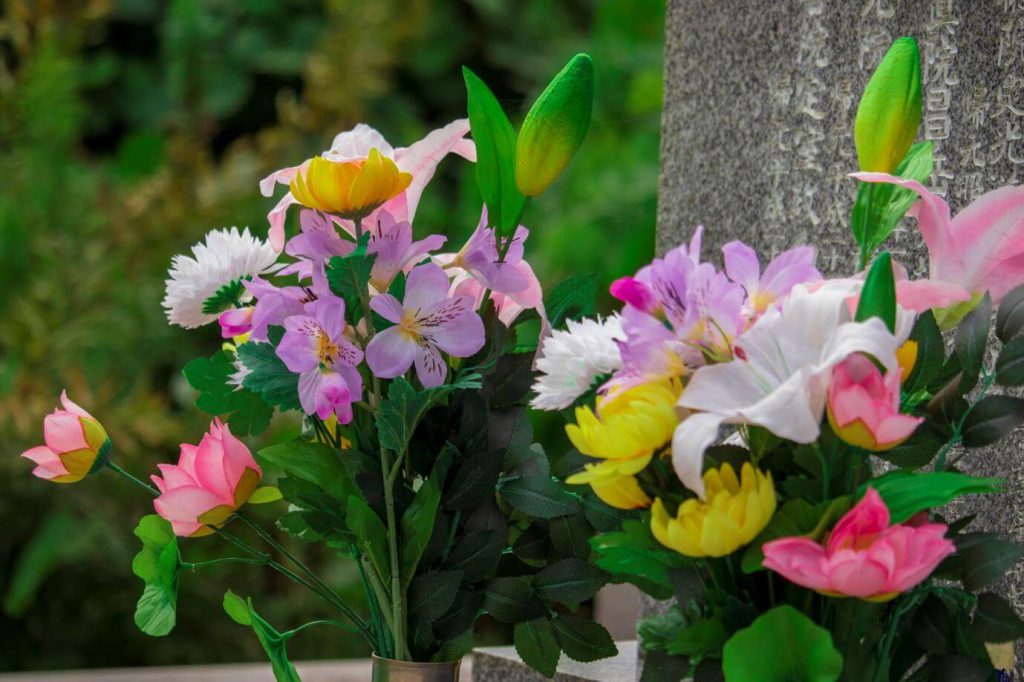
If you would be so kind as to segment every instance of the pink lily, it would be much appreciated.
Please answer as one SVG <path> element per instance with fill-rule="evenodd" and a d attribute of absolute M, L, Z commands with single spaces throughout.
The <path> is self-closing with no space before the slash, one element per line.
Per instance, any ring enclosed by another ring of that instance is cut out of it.
<path fill-rule="evenodd" d="M 1024 282 L 1024 186 L 1004 186 L 982 195 L 954 217 L 945 201 L 915 180 L 899 178 L 886 173 L 860 172 L 851 176 L 865 182 L 890 183 L 915 191 L 920 197 L 907 214 L 915 217 L 929 251 L 930 279 L 959 285 L 978 297 L 987 290 L 995 303 L 999 302 L 1008 291 Z"/>

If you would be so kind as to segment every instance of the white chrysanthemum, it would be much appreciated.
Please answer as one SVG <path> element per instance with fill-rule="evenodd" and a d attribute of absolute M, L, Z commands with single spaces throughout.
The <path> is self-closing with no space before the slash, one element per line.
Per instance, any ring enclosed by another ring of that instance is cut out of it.
<path fill-rule="evenodd" d="M 169 322 L 187 328 L 194 328 L 208 324 L 216 320 L 218 315 L 203 313 L 204 302 L 216 293 L 219 288 L 233 281 L 271 272 L 279 268 L 276 262 L 278 255 L 270 244 L 253 237 L 246 227 L 240 234 L 236 226 L 229 229 L 213 230 L 205 236 L 205 243 L 201 242 L 192 247 L 193 257 L 182 254 L 174 256 L 166 284 L 166 294 L 162 304 L 165 309 Z"/>
<path fill-rule="evenodd" d="M 542 341 L 541 354 L 535 365 L 541 374 L 533 386 L 535 397 L 531 403 L 534 408 L 545 410 L 557 410 L 566 408 L 593 387 L 598 379 L 614 372 L 623 366 L 618 346 L 614 341 L 624 339 L 620 317 L 614 315 L 605 319 L 585 319 L 581 321 L 567 321 L 567 331 L 555 331 Z"/>
<path fill-rule="evenodd" d="M 227 380 L 227 384 L 235 387 L 236 390 L 243 388 L 245 378 L 252 373 L 252 370 L 246 366 L 242 360 L 236 355 L 236 359 L 233 363 L 236 371 L 228 376 Z"/>

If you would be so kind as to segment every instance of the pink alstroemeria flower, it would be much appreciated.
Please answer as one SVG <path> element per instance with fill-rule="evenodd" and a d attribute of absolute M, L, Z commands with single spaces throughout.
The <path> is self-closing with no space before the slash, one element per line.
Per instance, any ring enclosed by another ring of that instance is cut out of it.
<path fill-rule="evenodd" d="M 219 315 L 218 320 L 221 330 L 222 338 L 230 339 L 247 333 L 252 330 L 252 323 L 254 310 L 254 306 L 245 306 L 247 307 L 229 309 Z"/>
<path fill-rule="evenodd" d="M 21 456 L 33 461 L 36 465 L 32 472 L 36 477 L 55 483 L 76 483 L 92 472 L 97 460 L 109 446 L 109 439 L 102 425 L 86 411 L 68 398 L 66 391 L 62 391 L 60 399 L 64 409 L 56 409 L 44 418 L 44 436 L 45 444 L 28 449 Z"/>
<path fill-rule="evenodd" d="M 373 310 L 395 325 L 377 333 L 366 347 L 367 364 L 376 376 L 383 378 L 392 378 L 402 375 L 414 364 L 420 381 L 427 388 L 439 386 L 444 382 L 447 372 L 447 364 L 441 355 L 441 351 L 453 357 L 469 357 L 481 349 L 485 340 L 484 324 L 474 310 L 472 298 L 465 296 L 448 298 L 450 284 L 447 274 L 438 266 L 431 263 L 414 267 L 407 278 L 404 301 L 400 302 L 391 294 L 381 294 L 371 299 L 370 305 Z"/>
<path fill-rule="evenodd" d="M 424 188 L 432 178 L 438 164 L 448 153 L 455 153 L 475 163 L 476 155 L 474 143 L 466 137 L 470 129 L 468 119 L 460 119 L 432 132 L 408 148 L 393 148 L 378 131 L 365 124 L 359 124 L 352 129 L 338 134 L 334 139 L 330 149 L 320 154 L 324 158 L 335 163 L 367 158 L 371 149 L 376 149 L 383 156 L 393 160 L 400 171 L 412 174 L 412 182 L 406 190 L 386 203 L 379 210 L 385 210 L 401 221 L 412 221 Z M 270 243 L 280 252 L 285 242 L 284 224 L 286 211 L 296 201 L 289 190 L 268 215 Z M 267 197 L 272 197 L 276 184 L 289 185 L 299 172 L 309 165 L 308 159 L 302 165 L 277 170 L 260 181 L 260 192 Z M 374 213 L 366 219 L 372 222 Z"/>
<path fill-rule="evenodd" d="M 784 252 L 775 257 L 762 272 L 757 254 L 751 247 L 740 241 L 732 241 L 723 246 L 725 272 L 729 279 L 743 287 L 747 295 L 746 305 L 753 318 L 761 314 L 770 306 L 782 300 L 798 284 L 820 281 L 822 276 L 815 266 L 816 250 L 810 246 L 797 247 Z"/>
<path fill-rule="evenodd" d="M 259 277 L 243 282 L 247 290 L 255 299 L 252 320 L 251 338 L 256 341 L 267 341 L 269 326 L 281 326 L 289 316 L 306 314 L 306 306 L 316 301 L 320 295 L 326 293 L 328 289 L 313 289 L 306 287 L 295 286 L 277 287 Z"/>
<path fill-rule="evenodd" d="M 504 293 L 487 289 L 468 272 L 457 268 L 448 268 L 447 273 L 454 274 L 451 287 L 451 297 L 468 296 L 473 300 L 473 308 L 479 310 L 482 304 L 485 291 L 490 291 L 489 297 L 495 307 L 500 321 L 508 327 L 523 311 L 535 308 L 546 324 L 546 316 L 543 304 L 543 290 L 531 266 L 523 259 L 515 265 L 528 283 L 525 289 L 512 293 Z"/>
<path fill-rule="evenodd" d="M 883 376 L 874 362 L 862 354 L 856 353 L 848 357 L 834 368 L 828 392 L 827 415 L 833 431 L 845 442 L 864 449 L 877 452 L 891 449 L 911 436 L 923 419 L 900 413 L 900 372 L 898 368 L 889 371 Z"/>
<path fill-rule="evenodd" d="M 334 413 L 341 424 L 348 424 L 353 417 L 351 404 L 362 398 L 362 379 L 356 367 L 362 361 L 363 352 L 344 337 L 345 325 L 345 304 L 343 299 L 327 294 L 306 307 L 311 314 L 295 315 L 284 320 L 285 332 L 275 351 L 290 371 L 300 374 L 298 389 L 300 402 L 304 412 L 325 419 Z"/>
<path fill-rule="evenodd" d="M 228 426 L 215 418 L 199 445 L 181 444 L 178 465 L 158 464 L 162 477 L 155 475 L 151 477 L 161 494 L 153 501 L 156 513 L 171 523 L 174 533 L 183 537 L 198 537 L 211 534 L 214 528 L 219 527 L 240 507 L 246 503 L 259 484 L 263 473 L 244 443 L 232 435 Z"/>
<path fill-rule="evenodd" d="M 855 597 L 874 602 L 888 601 L 925 580 L 945 557 L 955 552 L 955 545 L 944 537 L 947 525 L 934 523 L 890 525 L 889 510 L 877 492 L 869 487 L 863 498 L 835 525 L 825 546 L 806 537 L 787 537 L 764 543 L 764 567 L 780 574 L 793 583 L 832 597 Z"/>
<path fill-rule="evenodd" d="M 1007 292 L 1024 282 L 1024 186 L 1006 186 L 987 192 L 952 218 L 949 204 L 915 180 L 899 178 L 885 173 L 859 172 L 851 176 L 865 182 L 890 183 L 915 191 L 920 197 L 907 214 L 916 218 L 923 238 L 929 250 L 930 279 L 956 284 L 979 296 L 987 290 L 996 304 Z"/>
<path fill-rule="evenodd" d="M 398 221 L 388 212 L 382 210 L 376 213 L 376 218 L 370 229 L 371 238 L 366 252 L 376 255 L 371 273 L 370 282 L 378 292 L 385 292 L 399 272 L 408 271 L 432 251 L 441 248 L 448 238 L 442 235 L 429 235 L 424 240 L 413 241 L 412 225 L 407 221 Z"/>
<path fill-rule="evenodd" d="M 300 234 L 289 239 L 285 247 L 285 252 L 298 260 L 279 271 L 279 277 L 295 274 L 302 280 L 312 280 L 317 288 L 327 290 L 325 265 L 332 257 L 349 255 L 357 247 L 353 241 L 342 239 L 335 226 L 341 223 L 340 219 L 311 209 L 303 209 L 300 213 Z"/>

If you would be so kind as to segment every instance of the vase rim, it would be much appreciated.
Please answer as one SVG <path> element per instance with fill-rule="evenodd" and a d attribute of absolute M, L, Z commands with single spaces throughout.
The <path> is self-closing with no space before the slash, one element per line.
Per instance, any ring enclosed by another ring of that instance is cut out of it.
<path fill-rule="evenodd" d="M 383 657 L 372 652 L 372 659 L 388 663 L 392 667 L 404 667 L 412 669 L 437 669 L 448 668 L 461 664 L 462 658 L 452 661 L 443 661 L 439 662 L 435 661 L 424 662 L 408 661 Z"/>

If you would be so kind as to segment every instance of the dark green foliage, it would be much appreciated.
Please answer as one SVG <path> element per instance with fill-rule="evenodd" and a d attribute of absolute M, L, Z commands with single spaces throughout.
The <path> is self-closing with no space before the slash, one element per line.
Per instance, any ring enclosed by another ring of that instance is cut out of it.
<path fill-rule="evenodd" d="M 258 435 L 268 427 L 274 409 L 258 395 L 249 390 L 231 385 L 228 380 L 237 370 L 234 364 L 235 359 L 232 353 L 222 350 L 208 358 L 197 358 L 189 362 L 184 368 L 183 372 L 188 382 L 200 393 L 194 404 L 209 415 L 219 415 L 228 421 L 234 433 L 239 436 L 250 435 Z"/>
<path fill-rule="evenodd" d="M 238 359 L 249 371 L 243 379 L 243 387 L 262 397 L 266 403 L 284 410 L 301 410 L 298 395 L 298 383 L 299 375 L 290 371 L 276 354 L 275 347 L 283 335 L 283 328 L 273 326 L 268 333 L 270 343 L 246 343 L 237 348 Z"/>

